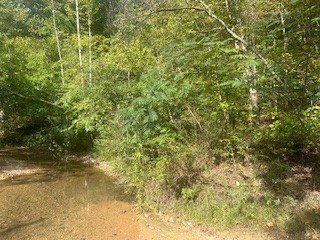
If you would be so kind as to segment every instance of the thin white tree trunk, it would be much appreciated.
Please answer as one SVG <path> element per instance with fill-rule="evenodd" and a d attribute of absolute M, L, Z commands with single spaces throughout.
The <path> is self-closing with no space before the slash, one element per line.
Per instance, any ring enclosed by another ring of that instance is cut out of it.
<path fill-rule="evenodd" d="M 56 18 L 55 13 L 54 2 L 55 1 L 51 0 L 52 8 L 52 14 L 53 24 L 55 35 L 57 47 L 58 54 L 59 58 L 60 66 L 61 77 L 62 81 L 62 85 L 64 85 L 64 69 L 62 59 L 62 57 L 60 45 L 59 36 L 56 24 Z"/>
<path fill-rule="evenodd" d="M 78 46 L 78 55 L 79 61 L 80 71 L 82 71 L 82 64 L 83 66 L 82 60 L 81 43 L 80 27 L 79 12 L 79 4 L 78 0 L 75 0 L 76 8 L 76 22 L 77 30 Z M 82 77 L 81 78 L 82 83 L 84 86 L 84 83 Z"/>
<path fill-rule="evenodd" d="M 283 42 L 283 48 L 285 53 L 287 51 L 288 39 L 287 41 L 286 31 L 285 20 L 284 15 L 286 14 L 285 9 L 281 3 L 280 16 L 281 24 L 282 28 Z M 287 68 L 284 70 L 286 77 L 284 80 L 283 89 L 284 89 L 284 93 L 286 94 L 288 93 L 288 89 L 287 82 L 286 80 L 289 72 Z M 287 100 L 287 96 L 285 99 L 285 106 L 288 110 L 289 102 Z"/>
<path fill-rule="evenodd" d="M 89 44 L 88 43 L 89 47 L 88 45 L 89 54 L 89 86 L 93 85 L 92 84 L 92 41 L 91 24 L 91 14 L 89 10 L 88 17 L 88 34 L 89 40 L 88 38 Z"/>
<path fill-rule="evenodd" d="M 249 120 L 251 124 L 258 124 L 258 108 L 259 110 L 258 103 L 258 92 L 256 88 L 256 67 L 247 65 L 245 68 L 244 77 L 246 81 L 249 88 L 248 110 L 249 116 Z M 249 37 L 245 34 L 242 36 L 237 35 L 238 37 L 235 42 L 237 48 L 238 44 L 244 53 L 244 56 L 248 59 L 254 58 L 253 54 L 248 47 L 252 45 Z M 234 13 L 236 21 L 239 27 L 242 27 L 243 22 L 243 17 L 239 10 L 238 6 L 237 1 L 234 1 L 235 12 Z M 231 10 L 230 12 L 228 1 L 226 0 L 225 2 L 227 10 L 229 14 L 229 18 L 232 19 Z M 246 9 L 251 11 L 251 15 L 253 15 L 253 7 Z M 251 16 L 246 16 L 249 17 Z M 225 24 L 226 27 L 226 23 Z"/>
<path fill-rule="evenodd" d="M 246 71 L 245 76 L 246 74 L 247 81 L 249 85 L 249 115 L 250 123 L 253 124 L 258 124 L 259 120 L 259 116 L 257 116 L 258 112 L 258 94 L 257 90 L 255 86 L 256 84 L 255 79 L 255 75 L 256 71 L 255 67 L 246 67 Z"/>

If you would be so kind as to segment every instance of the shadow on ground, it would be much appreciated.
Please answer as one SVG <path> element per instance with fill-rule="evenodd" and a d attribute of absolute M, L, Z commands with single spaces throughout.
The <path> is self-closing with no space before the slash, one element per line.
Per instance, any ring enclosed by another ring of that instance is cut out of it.
<path fill-rule="evenodd" d="M 41 223 L 45 220 L 45 218 L 41 218 L 30 222 L 23 223 L 19 223 L 11 226 L 3 230 L 0 230 L 0 237 L 3 239 L 9 239 L 6 237 L 12 233 L 13 233 L 18 230 L 22 228 L 24 228 Z"/>
<path fill-rule="evenodd" d="M 279 232 L 274 229 L 269 229 L 270 234 L 275 239 L 311 240 L 316 239 L 320 239 L 320 155 L 300 155 L 286 161 L 272 160 L 274 161 L 264 161 L 263 165 L 267 168 L 261 176 L 265 187 L 273 193 L 275 197 L 279 199 L 286 204 L 294 203 L 290 209 L 292 210 L 290 219 L 287 220 L 284 224 L 285 233 L 280 238 Z"/>

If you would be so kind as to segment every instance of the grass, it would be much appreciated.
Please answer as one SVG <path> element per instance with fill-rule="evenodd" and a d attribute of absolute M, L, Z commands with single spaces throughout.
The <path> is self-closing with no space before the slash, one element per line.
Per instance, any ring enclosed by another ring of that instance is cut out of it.
<path fill-rule="evenodd" d="M 187 213 L 188 217 L 200 223 L 211 224 L 215 226 L 227 226 L 229 227 L 238 225 L 254 227 L 262 227 L 267 225 L 265 224 L 273 224 L 277 218 L 284 218 L 287 214 L 283 207 L 283 203 L 276 199 L 270 193 L 266 192 L 262 195 L 258 196 L 255 189 L 250 186 L 235 183 L 235 188 L 226 188 L 218 193 L 211 189 L 206 190 L 206 192 L 203 196 L 199 196 L 197 200 L 193 202 L 184 203 L 179 206 Z"/>
<path fill-rule="evenodd" d="M 243 166 L 238 163 L 229 164 L 225 163 L 214 167 L 202 176 L 205 178 L 193 189 L 201 189 L 198 193 L 197 197 L 187 201 L 184 199 L 177 204 L 178 211 L 184 212 L 188 218 L 198 223 L 223 228 L 232 228 L 236 226 L 246 227 L 250 229 L 258 229 L 265 232 L 277 239 L 292 239 L 307 240 L 320 239 L 320 209 L 319 172 L 315 165 L 313 167 L 302 165 L 299 163 L 285 163 L 277 161 L 271 161 L 271 162 L 255 164 L 251 166 Z"/>

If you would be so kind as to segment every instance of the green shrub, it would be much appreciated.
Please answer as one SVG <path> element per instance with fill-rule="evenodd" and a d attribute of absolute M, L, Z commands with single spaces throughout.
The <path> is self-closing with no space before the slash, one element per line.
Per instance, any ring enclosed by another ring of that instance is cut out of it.
<path fill-rule="evenodd" d="M 291 156 L 294 154 L 300 153 L 307 144 L 308 140 L 309 133 L 305 127 L 303 122 L 296 116 L 287 115 L 282 118 L 271 123 L 267 128 L 259 129 L 254 135 L 254 141 L 252 145 L 255 149 L 268 155 L 287 156 Z"/>
<path fill-rule="evenodd" d="M 218 194 L 212 189 L 208 189 L 203 192 L 201 197 L 200 197 L 194 202 L 182 202 L 182 206 L 181 206 L 191 219 L 201 223 L 207 223 L 217 226 L 234 226 L 239 224 L 243 226 L 266 226 L 267 223 L 271 221 L 276 221 L 287 214 L 284 208 L 284 204 L 280 200 L 276 198 L 269 192 L 264 192 L 263 196 L 256 194 L 255 190 L 251 186 L 239 184 L 238 186 L 231 188 L 225 188 L 221 193 L 221 190 Z"/>

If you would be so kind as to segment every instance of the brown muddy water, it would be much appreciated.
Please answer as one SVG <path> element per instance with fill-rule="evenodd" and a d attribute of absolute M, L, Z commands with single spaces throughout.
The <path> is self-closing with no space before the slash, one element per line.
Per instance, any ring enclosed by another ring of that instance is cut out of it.
<path fill-rule="evenodd" d="M 130 196 L 127 195 L 122 187 L 114 183 L 114 179 L 106 175 L 98 169 L 74 161 L 60 160 L 54 159 L 52 155 L 47 152 L 25 150 L 26 149 L 8 149 L 0 150 L 0 239 L 24 240 L 29 239 L 95 239 L 138 239 L 139 229 L 135 212 L 130 201 Z"/>

